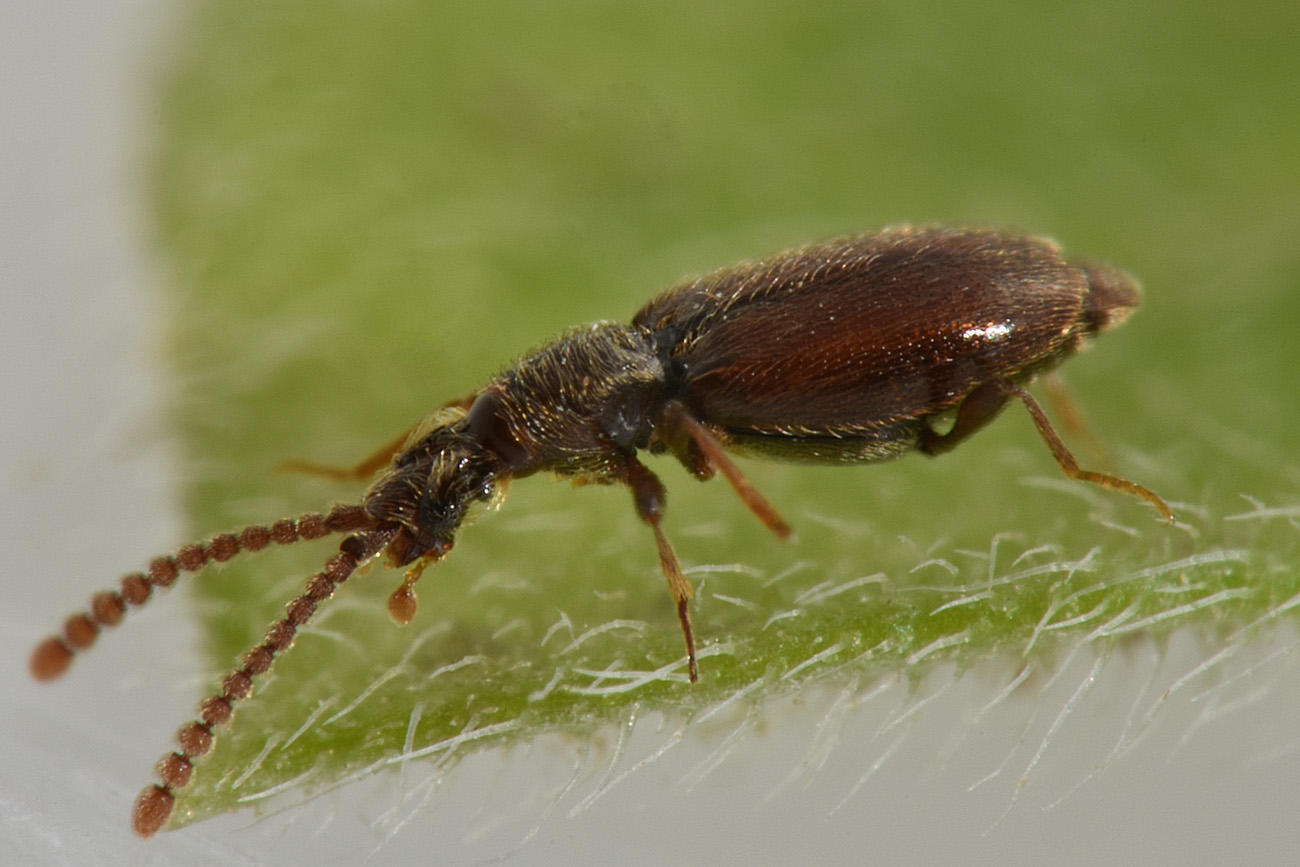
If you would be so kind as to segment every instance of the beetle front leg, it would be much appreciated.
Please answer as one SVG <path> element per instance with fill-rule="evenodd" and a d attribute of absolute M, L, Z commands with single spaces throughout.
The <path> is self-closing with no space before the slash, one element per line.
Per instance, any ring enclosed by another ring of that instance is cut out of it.
<path fill-rule="evenodd" d="M 276 472 L 313 476 L 339 482 L 355 481 L 360 482 L 368 480 L 391 463 L 393 458 L 404 446 L 414 428 L 407 430 L 353 466 L 344 467 L 310 461 L 291 459 L 280 461 L 275 468 Z"/>
<path fill-rule="evenodd" d="M 666 505 L 666 491 L 658 477 L 633 456 L 628 456 L 622 468 L 621 479 L 631 489 L 638 516 L 651 527 L 654 533 L 662 572 L 667 580 L 672 597 L 675 604 L 687 651 L 689 676 L 691 683 L 698 683 L 698 670 L 693 633 L 688 606 L 694 591 L 683 573 L 676 555 L 660 524 Z"/>
<path fill-rule="evenodd" d="M 369 480 L 379 471 L 389 466 L 393 458 L 406 447 L 412 435 L 428 422 L 427 418 L 412 426 L 353 466 L 338 466 L 310 461 L 292 459 L 280 461 L 275 468 L 276 472 L 313 476 L 339 482 L 357 481 L 362 482 Z M 450 401 L 437 408 L 430 416 L 450 408 L 468 411 L 479 393 L 473 392 Z"/>

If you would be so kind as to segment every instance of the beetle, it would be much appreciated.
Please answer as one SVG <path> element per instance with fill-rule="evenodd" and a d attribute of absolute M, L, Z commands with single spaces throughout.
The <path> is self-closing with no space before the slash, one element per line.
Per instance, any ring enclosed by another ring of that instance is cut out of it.
<path fill-rule="evenodd" d="M 222 683 L 177 736 L 178 748 L 158 762 L 159 782 L 144 789 L 133 808 L 133 828 L 143 837 L 156 833 L 170 817 L 176 791 L 189 784 L 195 760 L 209 752 L 219 728 L 320 606 L 364 562 L 378 557 L 406 573 L 387 603 L 391 618 L 403 625 L 417 612 L 414 585 L 427 567 L 447 555 L 473 507 L 499 505 L 508 481 L 543 471 L 588 483 L 624 485 L 630 490 L 636 513 L 651 530 L 683 634 L 689 680 L 699 680 L 689 606 L 692 589 L 662 528 L 666 489 L 638 454 L 670 454 L 700 481 L 721 473 L 756 518 L 781 539 L 791 528 L 732 462 L 728 452 L 810 463 L 853 464 L 890 460 L 914 449 L 930 456 L 947 452 L 991 421 L 1012 398 L 1021 400 L 1065 475 L 1147 500 L 1171 524 L 1174 514 L 1162 498 L 1133 481 L 1081 469 L 1025 386 L 1125 318 L 1141 299 L 1137 281 L 1118 268 L 1066 256 L 1053 240 L 989 229 L 901 226 L 806 246 L 685 282 L 650 301 L 627 325 L 608 321 L 577 327 L 521 356 L 480 390 L 438 408 L 404 436 L 342 476 L 377 475 L 360 502 L 219 535 L 152 560 L 146 571 L 129 574 L 34 650 L 30 670 L 40 681 L 57 678 L 100 632 L 186 572 L 266 547 L 344 533 L 338 549 Z M 312 464 L 293 464 L 292 469 L 326 471 Z"/>

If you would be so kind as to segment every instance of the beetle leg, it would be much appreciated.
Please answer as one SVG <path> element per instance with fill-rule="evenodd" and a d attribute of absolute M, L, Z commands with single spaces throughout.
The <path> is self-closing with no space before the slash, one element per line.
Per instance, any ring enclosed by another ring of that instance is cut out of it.
<path fill-rule="evenodd" d="M 1076 460 L 1057 434 L 1043 410 L 1027 391 L 1009 382 L 1004 382 L 1002 386 L 1008 394 L 1018 397 L 1027 407 L 1040 434 L 1047 444 L 1061 469 L 1068 478 L 1086 481 L 1107 489 L 1129 494 L 1145 500 L 1155 507 L 1167 523 L 1174 524 L 1175 518 L 1168 504 L 1154 492 L 1131 481 L 1110 475 L 1081 469 Z"/>
<path fill-rule="evenodd" d="M 993 420 L 1005 405 L 1011 395 L 1001 381 L 992 381 L 980 385 L 967 395 L 959 406 L 952 428 L 946 434 L 939 434 L 927 426 L 923 428 L 918 448 L 923 453 L 932 456 L 942 454 L 952 450 L 961 442 Z"/>
<path fill-rule="evenodd" d="M 399 626 L 409 625 L 416 614 L 418 603 L 413 587 L 428 566 L 438 558 L 432 555 L 425 555 L 416 560 L 405 572 L 403 583 L 390 596 L 387 603 L 387 609 L 391 619 Z"/>
<path fill-rule="evenodd" d="M 368 482 L 375 473 L 387 467 L 407 443 L 413 433 L 423 425 L 423 421 L 406 430 L 352 467 L 341 467 L 333 465 L 292 459 L 279 462 L 275 467 L 276 472 L 309 475 L 340 482 L 353 481 Z M 468 410 L 479 393 L 474 392 L 445 403 L 434 412 L 449 408 Z"/>
<path fill-rule="evenodd" d="M 405 445 L 412 429 L 408 429 L 392 441 L 386 444 L 354 466 L 344 467 L 299 460 L 285 460 L 276 464 L 275 471 L 281 473 L 291 473 L 314 476 L 340 482 L 351 481 L 367 481 L 378 471 L 388 466 L 397 452 Z"/>
<path fill-rule="evenodd" d="M 675 553 L 660 524 L 666 504 L 666 492 L 662 483 L 655 474 L 630 454 L 623 465 L 622 480 L 631 488 L 638 516 L 650 526 L 654 533 L 662 572 L 667 580 L 675 604 L 687 651 L 689 676 L 691 683 L 698 683 L 698 668 L 688 604 L 694 590 L 683 573 Z"/>
<path fill-rule="evenodd" d="M 1057 370 L 1051 370 L 1039 378 L 1048 402 L 1059 425 L 1073 442 L 1081 445 L 1090 462 L 1101 465 L 1105 470 L 1113 469 L 1113 462 L 1106 446 L 1093 433 L 1081 407 Z"/>
<path fill-rule="evenodd" d="M 668 440 L 672 441 L 678 438 L 675 434 L 679 431 L 685 433 L 710 465 L 724 476 L 743 503 L 768 529 L 781 539 L 788 539 L 793 532 L 776 509 L 751 483 L 726 453 L 722 445 L 710 431 L 687 411 L 684 405 L 677 401 L 670 401 L 665 404 L 660 416 L 661 420 L 668 428 Z"/>

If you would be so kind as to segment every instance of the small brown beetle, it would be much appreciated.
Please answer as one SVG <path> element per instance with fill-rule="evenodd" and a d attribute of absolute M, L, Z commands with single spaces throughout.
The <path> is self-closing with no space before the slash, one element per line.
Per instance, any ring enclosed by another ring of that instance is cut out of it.
<path fill-rule="evenodd" d="M 134 805 L 133 828 L 144 837 L 159 831 L 171 814 L 175 792 L 189 783 L 194 761 L 211 750 L 215 727 L 222 725 L 316 610 L 362 562 L 382 554 L 389 565 L 408 569 L 388 605 L 391 618 L 404 625 L 416 614 L 415 583 L 427 566 L 447 555 L 471 505 L 499 502 L 507 481 L 543 470 L 587 482 L 627 485 L 639 517 L 651 527 L 684 637 L 689 677 L 699 678 L 688 605 L 692 590 L 661 527 L 666 497 L 662 482 L 636 455 L 670 453 L 701 481 L 720 471 L 753 514 L 779 538 L 790 528 L 729 459 L 727 450 L 793 461 L 848 464 L 890 460 L 913 448 L 931 456 L 948 451 L 993 419 L 1012 396 L 1022 400 L 1065 475 L 1146 499 L 1171 523 L 1174 517 L 1163 499 L 1133 481 L 1081 470 L 1023 384 L 1078 351 L 1092 336 L 1120 322 L 1139 302 L 1139 290 L 1131 276 L 1111 267 L 1064 257 L 1054 242 L 992 230 L 899 227 L 799 248 L 759 262 L 727 268 L 667 291 L 644 307 L 627 326 L 607 321 L 575 328 L 525 355 L 477 392 L 443 406 L 403 437 L 341 477 L 363 477 L 382 469 L 359 504 L 247 528 L 184 547 L 123 578 L 120 589 L 97 594 L 88 611 L 68 618 L 62 635 L 45 640 L 33 652 L 30 670 L 38 680 L 54 679 L 106 628 L 179 576 L 246 551 L 339 533 L 347 538 L 266 634 L 178 734 L 179 747 L 159 762 L 160 783 L 145 788 Z M 942 434 L 933 425 L 951 414 L 952 426 Z"/>

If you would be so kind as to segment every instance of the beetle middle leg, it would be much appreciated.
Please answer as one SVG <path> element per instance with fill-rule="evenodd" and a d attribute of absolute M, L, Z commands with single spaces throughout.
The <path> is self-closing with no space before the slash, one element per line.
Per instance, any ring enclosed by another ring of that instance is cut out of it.
<path fill-rule="evenodd" d="M 793 531 L 773 506 L 749 481 L 726 453 L 722 445 L 706 426 L 693 417 L 682 403 L 669 400 L 662 409 L 659 421 L 665 429 L 665 437 L 681 460 L 689 466 L 688 459 L 682 456 L 687 450 L 683 440 L 693 444 L 707 466 L 721 473 L 747 508 L 773 533 L 781 539 L 788 539 Z M 696 477 L 709 478 L 696 469 Z"/>

